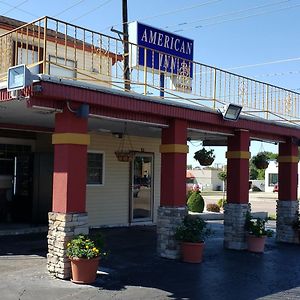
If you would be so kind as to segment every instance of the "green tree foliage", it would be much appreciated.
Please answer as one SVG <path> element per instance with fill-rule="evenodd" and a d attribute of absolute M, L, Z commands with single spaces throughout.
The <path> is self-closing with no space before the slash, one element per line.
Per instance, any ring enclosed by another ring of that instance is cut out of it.
<path fill-rule="evenodd" d="M 226 171 L 222 171 L 218 173 L 218 177 L 220 180 L 225 182 L 227 179 L 227 172 Z"/>
<path fill-rule="evenodd" d="M 255 156 L 251 158 L 249 166 L 249 174 L 250 180 L 264 180 L 265 178 L 265 170 L 261 170 L 256 168 L 256 166 L 252 163 Z M 265 154 L 269 160 L 277 160 L 278 154 L 267 151 L 262 151 L 264 152 L 260 152 Z"/>

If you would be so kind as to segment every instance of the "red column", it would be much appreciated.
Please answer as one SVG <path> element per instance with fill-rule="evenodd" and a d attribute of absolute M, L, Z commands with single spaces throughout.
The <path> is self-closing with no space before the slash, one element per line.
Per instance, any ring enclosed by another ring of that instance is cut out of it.
<path fill-rule="evenodd" d="M 186 156 L 188 152 L 187 139 L 187 122 L 183 120 L 172 120 L 169 125 L 169 127 L 162 130 L 162 143 L 160 148 L 161 156 L 161 197 L 160 206 L 171 207 L 180 207 L 186 205 Z"/>
<path fill-rule="evenodd" d="M 227 202 L 230 203 L 247 204 L 249 200 L 249 160 L 250 156 L 249 149 L 250 141 L 249 136 L 249 132 L 245 130 L 236 131 L 234 136 L 228 137 L 228 150 L 226 154 L 227 160 Z"/>
<path fill-rule="evenodd" d="M 87 119 L 78 117 L 67 109 L 65 109 L 63 113 L 56 114 L 55 123 L 55 132 L 52 137 L 52 142 L 54 145 L 54 164 L 53 187 L 53 212 L 69 213 L 76 212 L 80 213 L 85 211 L 86 185 L 87 161 L 87 146 L 89 143 L 89 136 L 87 133 Z"/>
<path fill-rule="evenodd" d="M 278 182 L 279 186 L 278 195 L 279 200 L 296 201 L 297 199 L 298 170 L 298 145 L 293 143 L 291 138 L 285 143 L 279 143 L 279 152 L 278 163 L 279 161 Z"/>

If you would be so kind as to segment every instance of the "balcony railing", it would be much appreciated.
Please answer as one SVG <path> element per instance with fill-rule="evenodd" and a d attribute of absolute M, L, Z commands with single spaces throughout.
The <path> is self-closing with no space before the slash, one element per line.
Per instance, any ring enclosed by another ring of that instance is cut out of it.
<path fill-rule="evenodd" d="M 35 21 L 0 35 L 0 81 L 5 80 L 7 70 L 11 65 L 26 64 L 33 73 L 41 73 L 77 81 L 83 81 L 98 84 L 117 89 L 124 89 L 125 83 L 129 83 L 131 88 L 128 92 L 160 97 L 166 101 L 175 101 L 187 104 L 211 108 L 216 110 L 222 108 L 225 103 L 235 103 L 243 106 L 243 113 L 260 118 L 281 122 L 290 122 L 296 124 L 300 119 L 299 93 L 242 76 L 200 63 L 192 61 L 183 61 L 176 57 L 167 55 L 129 43 L 129 53 L 125 54 L 129 56 L 129 79 L 124 80 L 124 44 L 122 40 L 48 17 L 44 17 Z M 144 60 L 144 65 L 137 65 L 135 61 L 135 55 L 138 55 L 143 52 Z M 161 62 L 158 67 L 154 61 L 154 57 L 161 57 Z"/>

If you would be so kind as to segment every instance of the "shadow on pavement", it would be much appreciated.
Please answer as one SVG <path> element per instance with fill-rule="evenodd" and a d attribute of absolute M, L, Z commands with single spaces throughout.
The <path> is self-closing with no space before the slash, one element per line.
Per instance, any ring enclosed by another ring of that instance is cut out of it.
<path fill-rule="evenodd" d="M 268 239 L 265 254 L 255 254 L 243 251 L 224 250 L 223 245 L 223 225 L 219 223 L 210 223 L 215 234 L 207 240 L 204 261 L 200 264 L 189 264 L 178 261 L 163 259 L 156 255 L 156 228 L 153 226 L 105 229 L 98 230 L 104 234 L 109 254 L 108 258 L 100 262 L 100 273 L 93 287 L 100 293 L 113 294 L 116 299 L 122 299 L 123 291 L 129 292 L 134 286 L 134 296 L 125 299 L 227 299 L 256 299 L 260 298 L 271 299 L 293 299 L 300 298 L 300 249 L 299 245 L 280 244 L 276 243 L 274 238 Z M 47 251 L 46 234 L 38 234 L 14 237 L 0 237 L 0 255 L 4 256 L 10 253 L 16 255 L 20 254 L 27 255 L 35 254 L 45 256 Z M 151 293 L 154 289 L 160 296 L 152 298 Z M 139 298 L 138 292 L 149 297 L 142 296 Z M 75 284 L 73 288 L 83 288 Z"/>

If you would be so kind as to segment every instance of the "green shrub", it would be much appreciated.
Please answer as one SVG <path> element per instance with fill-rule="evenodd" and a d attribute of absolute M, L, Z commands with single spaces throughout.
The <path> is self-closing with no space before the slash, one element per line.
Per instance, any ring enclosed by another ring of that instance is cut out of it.
<path fill-rule="evenodd" d="M 220 206 L 219 208 L 218 204 L 210 203 L 211 204 L 207 204 L 206 207 L 207 211 L 214 212 L 220 212 Z"/>
<path fill-rule="evenodd" d="M 189 242 L 193 243 L 202 242 L 206 239 L 205 238 L 211 234 L 211 229 L 207 228 L 207 224 L 204 220 L 197 216 L 196 216 L 189 215 L 185 216 L 181 224 L 176 228 L 175 237 L 176 240 L 184 242 Z"/>
<path fill-rule="evenodd" d="M 188 190 L 186 198 L 188 200 L 191 195 L 193 192 L 193 190 Z"/>
<path fill-rule="evenodd" d="M 218 207 L 219 205 L 219 208 L 224 208 L 224 206 L 227 202 L 226 199 L 221 198 L 221 200 L 220 198 L 217 202 Z"/>
<path fill-rule="evenodd" d="M 187 204 L 189 210 L 193 212 L 195 212 L 202 213 L 205 205 L 204 200 L 200 192 L 201 191 L 195 191 L 197 192 L 193 192 L 188 199 Z"/>

